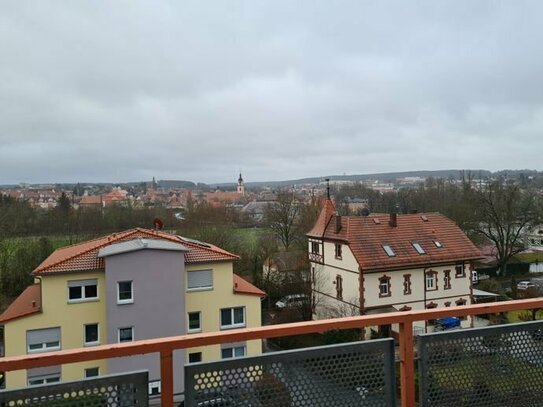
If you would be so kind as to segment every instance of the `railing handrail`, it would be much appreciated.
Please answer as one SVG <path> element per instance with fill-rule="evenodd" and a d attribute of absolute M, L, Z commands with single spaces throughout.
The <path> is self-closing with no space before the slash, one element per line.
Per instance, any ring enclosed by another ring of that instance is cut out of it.
<path fill-rule="evenodd" d="M 0 372 L 9 371 L 54 365 L 145 354 L 171 352 L 175 350 L 225 343 L 231 343 L 250 340 L 324 332 L 330 330 L 348 329 L 379 325 L 385 325 L 398 323 L 411 325 L 415 321 L 429 320 L 453 316 L 458 317 L 462 316 L 499 313 L 507 311 L 543 308 L 543 298 L 518 300 L 414 311 L 408 311 L 340 318 L 247 328 L 236 329 L 135 341 L 128 343 L 99 345 L 99 346 L 0 358 Z"/>

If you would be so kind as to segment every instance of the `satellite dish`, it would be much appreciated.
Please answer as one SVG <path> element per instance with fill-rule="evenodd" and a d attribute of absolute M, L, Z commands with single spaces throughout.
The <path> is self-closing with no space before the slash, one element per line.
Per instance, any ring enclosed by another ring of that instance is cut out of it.
<path fill-rule="evenodd" d="M 164 225 L 160 218 L 155 218 L 153 221 L 153 223 L 155 230 L 162 230 Z"/>
<path fill-rule="evenodd" d="M 361 215 L 365 217 L 369 216 L 370 212 L 369 208 L 365 207 L 361 209 Z"/>

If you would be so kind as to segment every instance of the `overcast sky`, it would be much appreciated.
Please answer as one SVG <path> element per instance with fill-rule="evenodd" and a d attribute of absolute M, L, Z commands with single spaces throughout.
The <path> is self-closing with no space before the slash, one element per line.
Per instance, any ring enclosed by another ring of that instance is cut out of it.
<path fill-rule="evenodd" d="M 543 169 L 543 1 L 433 1 L 342 1 L 294 0 L 139 1 L 131 0 L 83 1 L 7 0 L 0 3 L 0 184 L 24 182 L 131 181 L 152 179 L 180 179 L 212 183 L 236 181 L 240 168 L 246 181 L 276 180 L 315 176 L 428 169 L 473 168 L 497 169 L 518 168 Z"/>

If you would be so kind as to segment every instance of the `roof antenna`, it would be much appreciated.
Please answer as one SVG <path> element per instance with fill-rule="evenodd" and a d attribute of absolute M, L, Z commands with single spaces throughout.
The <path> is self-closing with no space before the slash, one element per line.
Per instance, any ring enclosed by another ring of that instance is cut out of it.
<path fill-rule="evenodd" d="M 327 192 L 327 199 L 330 200 L 330 180 L 331 179 L 327 178 L 325 180 L 327 184 L 326 190 Z"/>

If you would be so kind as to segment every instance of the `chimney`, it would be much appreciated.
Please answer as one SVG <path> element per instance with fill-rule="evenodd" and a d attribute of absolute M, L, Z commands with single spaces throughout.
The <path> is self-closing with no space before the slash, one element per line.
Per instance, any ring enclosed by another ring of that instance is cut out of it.
<path fill-rule="evenodd" d="M 341 219 L 342 217 L 338 214 L 336 212 L 335 221 L 335 232 L 336 234 L 340 232 L 341 228 Z"/>
<path fill-rule="evenodd" d="M 392 227 L 397 227 L 397 214 L 396 212 L 392 212 L 391 214 L 390 212 L 390 216 L 389 225 Z"/>

